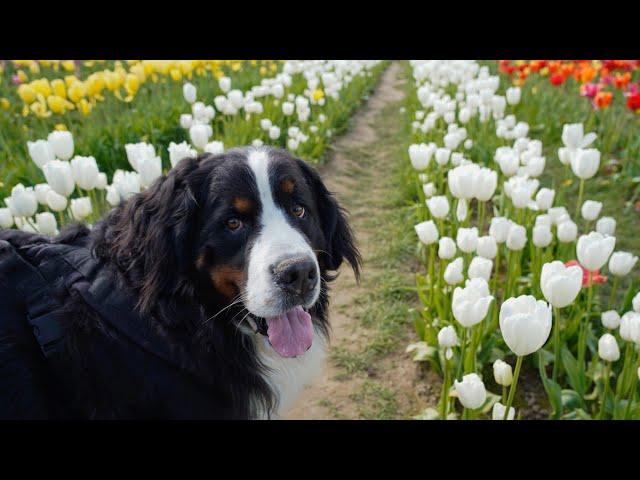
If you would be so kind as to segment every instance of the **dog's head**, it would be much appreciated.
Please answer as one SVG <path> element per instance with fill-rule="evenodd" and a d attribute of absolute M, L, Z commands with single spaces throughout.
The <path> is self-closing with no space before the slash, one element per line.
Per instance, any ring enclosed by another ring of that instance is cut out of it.
<path fill-rule="evenodd" d="M 164 177 L 143 193 L 132 198 L 107 220 L 103 235 L 107 252 L 102 252 L 118 262 L 129 272 L 129 281 L 139 288 L 139 307 L 143 312 L 152 313 L 160 300 L 175 297 L 192 298 L 202 305 L 208 321 L 231 321 L 240 329 L 250 320 L 253 327 L 267 336 L 274 349 L 285 358 L 303 354 L 310 346 L 316 329 L 327 331 L 323 312 L 326 301 L 326 282 L 345 259 L 358 273 L 359 255 L 343 212 L 312 167 L 283 150 L 267 148 L 255 149 L 231 149 L 218 156 L 204 155 L 195 159 L 184 159 Z"/>

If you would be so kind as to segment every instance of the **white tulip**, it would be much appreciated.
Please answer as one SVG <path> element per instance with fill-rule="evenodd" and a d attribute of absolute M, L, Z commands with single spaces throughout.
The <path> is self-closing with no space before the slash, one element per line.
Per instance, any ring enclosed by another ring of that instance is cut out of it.
<path fill-rule="evenodd" d="M 482 278 L 488 282 L 490 278 L 493 265 L 493 261 L 489 259 L 477 256 L 472 259 L 468 268 L 468 276 L 470 279 L 477 278 Z"/>
<path fill-rule="evenodd" d="M 616 240 L 615 237 L 606 237 L 597 232 L 590 232 L 589 234 L 580 236 L 576 247 L 578 260 L 587 270 L 592 271 L 602 268 L 610 257 L 615 247 Z"/>
<path fill-rule="evenodd" d="M 463 261 L 462 257 L 458 257 L 458 258 L 449 263 L 446 268 L 444 274 L 444 278 L 445 282 L 449 285 L 456 285 L 460 283 L 464 280 L 463 271 Z"/>
<path fill-rule="evenodd" d="M 57 224 L 55 216 L 50 212 L 44 212 L 36 214 L 36 227 L 39 232 L 45 235 L 53 236 L 58 234 Z"/>
<path fill-rule="evenodd" d="M 186 141 L 184 141 L 178 144 L 171 141 L 169 145 L 168 150 L 170 161 L 172 168 L 175 168 L 179 161 L 185 158 L 196 158 L 198 154 L 196 150 L 191 147 Z"/>
<path fill-rule="evenodd" d="M 632 302 L 632 306 L 634 311 L 640 313 L 640 292 L 639 292 L 633 297 Z"/>
<path fill-rule="evenodd" d="M 106 195 L 106 199 L 109 204 L 113 207 L 115 207 L 119 205 L 121 201 L 121 198 L 116 187 L 112 185 L 106 188 L 107 193 Z"/>
<path fill-rule="evenodd" d="M 46 203 L 48 207 L 52 210 L 56 212 L 60 212 L 64 211 L 67 207 L 68 202 L 67 197 L 59 194 L 52 189 L 50 189 L 46 195 Z"/>
<path fill-rule="evenodd" d="M 553 307 L 560 308 L 566 307 L 574 302 L 581 289 L 583 275 L 582 268 L 576 265 L 567 267 L 560 261 L 555 261 L 544 264 L 541 271 L 540 282 L 541 290 L 545 298 Z"/>
<path fill-rule="evenodd" d="M 419 171 L 424 170 L 428 167 L 433 151 L 425 144 L 423 143 L 421 144 L 412 144 L 409 148 L 409 154 L 411 163 L 414 169 Z"/>
<path fill-rule="evenodd" d="M 438 241 L 439 234 L 435 223 L 431 220 L 428 221 L 422 222 L 414 226 L 414 228 L 421 242 L 425 244 L 425 245 L 429 245 Z"/>
<path fill-rule="evenodd" d="M 600 338 L 598 342 L 598 355 L 602 360 L 612 362 L 617 361 L 620 357 L 620 351 L 616 340 L 614 336 L 609 333 L 604 333 Z"/>
<path fill-rule="evenodd" d="M 540 214 L 536 216 L 534 226 L 545 226 L 550 228 L 553 224 L 551 217 L 549 214 Z"/>
<path fill-rule="evenodd" d="M 489 201 L 493 196 L 497 187 L 497 172 L 488 168 L 479 168 L 478 177 L 476 185 L 475 197 L 480 201 Z"/>
<path fill-rule="evenodd" d="M 426 200 L 426 203 L 431 214 L 435 218 L 440 219 L 444 218 L 448 215 L 450 208 L 449 203 L 446 196 L 434 196 Z"/>
<path fill-rule="evenodd" d="M 127 199 L 131 196 L 140 192 L 140 183 L 139 174 L 136 172 L 132 172 L 120 170 L 116 170 L 114 174 L 112 184 L 116 189 L 121 199 Z"/>
<path fill-rule="evenodd" d="M 498 358 L 493 364 L 494 378 L 497 384 L 507 387 L 511 385 L 513 378 L 512 367 L 506 362 Z"/>
<path fill-rule="evenodd" d="M 202 150 L 207 144 L 210 137 L 212 133 L 211 127 L 208 125 L 197 124 L 190 127 L 189 132 L 191 141 L 193 145 L 197 148 Z"/>
<path fill-rule="evenodd" d="M 562 137 L 563 142 L 566 147 L 572 150 L 582 149 L 588 147 L 596 138 L 596 134 L 592 132 L 584 135 L 583 124 L 579 123 L 573 124 L 566 124 L 563 126 Z"/>
<path fill-rule="evenodd" d="M 627 312 L 621 317 L 619 331 L 621 339 L 640 345 L 640 313 L 633 311 Z"/>
<path fill-rule="evenodd" d="M 536 352 L 545 344 L 550 334 L 552 322 L 552 314 L 550 306 L 542 300 L 536 300 L 533 296 L 527 295 L 509 298 L 501 305 L 499 317 L 500 330 L 507 346 L 518 356 L 524 356 Z"/>
<path fill-rule="evenodd" d="M 468 213 L 467 199 L 460 199 L 457 201 L 456 210 L 456 217 L 459 222 L 462 222 L 466 220 Z"/>
<path fill-rule="evenodd" d="M 91 200 L 87 197 L 81 197 L 79 198 L 71 199 L 70 207 L 73 217 L 77 220 L 82 220 L 92 214 L 92 207 Z"/>
<path fill-rule="evenodd" d="M 162 162 L 160 157 L 156 156 L 157 157 L 147 157 L 139 159 L 138 163 L 139 173 L 139 180 L 141 188 L 147 188 L 152 185 L 153 182 L 162 175 Z"/>
<path fill-rule="evenodd" d="M 478 239 L 478 231 L 477 227 L 473 227 L 469 228 L 459 228 L 457 232 L 456 242 L 461 251 L 465 253 L 470 253 L 475 251 L 477 247 Z"/>
<path fill-rule="evenodd" d="M 447 164 L 449 160 L 451 153 L 450 149 L 444 148 L 438 148 L 435 152 L 435 160 L 438 165 L 443 166 Z"/>
<path fill-rule="evenodd" d="M 293 114 L 294 112 L 295 106 L 293 103 L 289 102 L 284 102 L 282 105 L 282 109 L 283 113 L 285 116 L 289 116 Z"/>
<path fill-rule="evenodd" d="M 567 243 L 575 241 L 577 237 L 577 226 L 574 222 L 570 220 L 566 220 L 561 223 L 557 226 L 557 236 L 559 241 L 563 243 Z"/>
<path fill-rule="evenodd" d="M 576 151 L 568 148 L 566 147 L 562 147 L 557 150 L 559 161 L 564 165 L 570 165 L 572 156 L 576 153 Z"/>
<path fill-rule="evenodd" d="M 452 238 L 448 237 L 442 237 L 439 241 L 439 245 L 438 254 L 439 258 L 445 260 L 450 260 L 455 256 L 456 252 L 456 245 Z"/>
<path fill-rule="evenodd" d="M 450 192 L 456 199 L 466 199 L 468 200 L 474 197 L 476 193 L 476 185 L 480 168 L 477 164 L 470 163 L 468 164 L 460 165 L 448 171 L 447 179 Z"/>
<path fill-rule="evenodd" d="M 554 199 L 555 195 L 555 191 L 551 189 L 545 188 L 541 188 L 536 195 L 535 199 L 538 209 L 542 211 L 547 211 L 552 206 Z"/>
<path fill-rule="evenodd" d="M 222 141 L 212 141 L 207 144 L 204 149 L 205 152 L 210 153 L 216 155 L 222 154 L 224 151 L 224 145 Z"/>
<path fill-rule="evenodd" d="M 527 235 L 525 227 L 514 223 L 512 223 L 509 229 L 506 241 L 506 245 L 509 250 L 515 251 L 519 251 L 523 249 L 527 241 Z"/>
<path fill-rule="evenodd" d="M 11 192 L 11 196 L 8 200 L 4 200 L 14 217 L 30 217 L 34 215 L 38 207 L 38 203 L 36 195 L 32 187 L 25 188 L 22 184 L 15 185 Z"/>
<path fill-rule="evenodd" d="M 600 214 L 603 204 L 600 202 L 590 200 L 586 200 L 583 204 L 581 208 L 581 213 L 583 218 L 588 221 L 593 221 L 597 219 Z"/>
<path fill-rule="evenodd" d="M 467 280 L 464 287 L 456 287 L 453 293 L 452 304 L 452 310 L 454 318 L 462 325 L 467 328 L 471 327 L 482 321 L 487 315 L 491 302 L 494 297 L 490 294 L 488 284 L 486 280 L 478 277 Z"/>
<path fill-rule="evenodd" d="M 193 116 L 190 114 L 181 114 L 180 119 L 180 125 L 184 130 L 189 129 L 193 124 Z"/>
<path fill-rule="evenodd" d="M 480 408 L 484 403 L 486 399 L 486 389 L 478 374 L 472 373 L 463 376 L 461 383 L 454 379 L 454 388 L 461 403 L 465 408 L 472 409 Z"/>
<path fill-rule="evenodd" d="M 49 162 L 42 168 L 47 182 L 54 191 L 59 194 L 67 197 L 72 193 L 75 188 L 75 182 L 73 178 L 70 162 L 56 160 Z"/>
<path fill-rule="evenodd" d="M 492 420 L 503 420 L 506 410 L 506 406 L 499 402 L 496 402 L 492 408 Z M 508 415 L 506 420 L 514 420 L 515 416 L 515 408 L 510 406 Z"/>
<path fill-rule="evenodd" d="M 55 155 L 50 143 L 46 140 L 38 140 L 34 142 L 28 141 L 27 144 L 29 154 L 32 159 L 37 166 L 42 169 L 47 163 L 55 159 Z"/>
<path fill-rule="evenodd" d="M 556 207 L 549 208 L 547 212 L 551 219 L 552 225 L 558 225 L 569 218 L 570 220 L 568 212 L 564 206 Z"/>
<path fill-rule="evenodd" d="M 611 256 L 608 266 L 611 273 L 616 276 L 621 277 L 628 275 L 638 260 L 638 257 L 628 252 L 614 252 Z"/>
<path fill-rule="evenodd" d="M 618 328 L 620 324 L 620 315 L 614 310 L 609 310 L 601 313 L 601 321 L 604 327 L 611 330 L 614 330 Z"/>
<path fill-rule="evenodd" d="M 492 217 L 490 226 L 489 233 L 495 240 L 498 244 L 506 242 L 511 224 L 511 221 L 505 217 Z"/>
<path fill-rule="evenodd" d="M 231 88 L 231 80 L 229 77 L 223 76 L 218 81 L 219 86 L 221 90 L 225 93 L 229 92 Z"/>
<path fill-rule="evenodd" d="M 269 135 L 270 139 L 275 140 L 277 140 L 280 136 L 281 132 L 280 128 L 276 126 L 272 126 L 269 130 Z"/>
<path fill-rule="evenodd" d="M 48 136 L 48 141 L 54 154 L 58 159 L 65 160 L 69 160 L 73 156 L 74 148 L 74 141 L 71 132 L 65 131 L 53 131 Z"/>
<path fill-rule="evenodd" d="M 235 89 L 227 92 L 227 97 L 230 103 L 232 104 L 234 108 L 239 109 L 243 107 L 245 99 L 243 93 L 239 89 Z"/>
<path fill-rule="evenodd" d="M 449 325 L 449 326 L 444 327 L 439 331 L 437 336 L 438 340 L 438 343 L 441 348 L 451 348 L 458 345 L 458 338 L 455 330 L 453 326 Z"/>
<path fill-rule="evenodd" d="M 571 166 L 573 173 L 581 179 L 584 180 L 592 178 L 597 173 L 600 163 L 600 152 L 595 149 L 582 149 L 577 151 L 575 155 L 571 159 Z"/>
<path fill-rule="evenodd" d="M 596 223 L 596 231 L 604 235 L 612 236 L 615 234 L 616 224 L 616 220 L 611 217 L 601 217 Z"/>
<path fill-rule="evenodd" d="M 96 183 L 95 188 L 99 190 L 102 190 L 106 189 L 108 183 L 106 174 L 104 172 L 100 172 L 98 175 Z"/>
<path fill-rule="evenodd" d="M 430 198 L 432 196 L 436 193 L 436 188 L 433 182 L 429 182 L 431 183 L 424 183 L 423 186 L 423 191 L 425 195 L 426 198 Z"/>
<path fill-rule="evenodd" d="M 8 208 L 0 208 L 0 228 L 7 229 L 12 227 L 14 223 L 14 221 L 12 213 L 10 209 Z"/>
<path fill-rule="evenodd" d="M 86 190 L 93 190 L 98 182 L 99 169 L 95 158 L 91 156 L 75 156 L 70 162 L 71 170 L 73 179 L 79 188 Z"/>
<path fill-rule="evenodd" d="M 138 162 L 140 158 L 155 157 L 156 155 L 154 146 L 145 142 L 140 142 L 133 144 L 125 144 L 125 149 L 129 163 L 133 167 L 135 171 L 139 170 Z"/>
<path fill-rule="evenodd" d="M 553 239 L 553 235 L 550 227 L 546 225 L 538 225 L 533 228 L 532 240 L 534 245 L 538 248 L 544 248 L 550 245 Z"/>
<path fill-rule="evenodd" d="M 44 184 L 37 184 L 34 188 L 34 190 L 38 203 L 42 205 L 46 205 L 47 203 L 46 197 L 47 193 L 51 190 L 51 187 L 46 183 L 42 183 Z"/>
<path fill-rule="evenodd" d="M 476 251 L 479 256 L 490 260 L 494 259 L 497 253 L 497 243 L 494 237 L 487 235 L 478 238 L 477 246 Z"/>
<path fill-rule="evenodd" d="M 185 99 L 189 104 L 193 104 L 196 101 L 197 97 L 197 91 L 196 87 L 192 84 L 188 82 L 183 85 L 183 95 Z"/>
<path fill-rule="evenodd" d="M 520 102 L 521 96 L 521 89 L 518 87 L 511 87 L 506 90 L 506 100 L 509 105 L 516 105 Z"/>

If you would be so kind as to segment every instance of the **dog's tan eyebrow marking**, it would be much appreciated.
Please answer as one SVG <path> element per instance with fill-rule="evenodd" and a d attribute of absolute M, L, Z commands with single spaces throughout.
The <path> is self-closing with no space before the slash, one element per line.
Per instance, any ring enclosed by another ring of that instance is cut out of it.
<path fill-rule="evenodd" d="M 245 197 L 235 197 L 233 200 L 233 205 L 238 213 L 248 213 L 251 209 L 253 204 L 251 200 Z"/>
<path fill-rule="evenodd" d="M 230 266 L 218 266 L 220 267 L 215 267 L 210 270 L 210 277 L 214 287 L 218 292 L 228 298 L 233 298 L 240 292 L 240 285 L 244 283 L 245 279 L 243 270 Z"/>
<path fill-rule="evenodd" d="M 295 187 L 295 183 L 293 180 L 289 179 L 284 179 L 281 183 L 281 188 L 284 193 L 291 194 L 293 193 Z"/>

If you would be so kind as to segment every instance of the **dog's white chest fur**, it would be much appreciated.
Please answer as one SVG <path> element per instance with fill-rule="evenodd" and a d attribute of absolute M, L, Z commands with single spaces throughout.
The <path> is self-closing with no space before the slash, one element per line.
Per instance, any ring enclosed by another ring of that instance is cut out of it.
<path fill-rule="evenodd" d="M 294 358 L 283 358 L 272 348 L 265 336 L 257 335 L 254 338 L 258 355 L 263 364 L 269 369 L 265 377 L 277 397 L 277 410 L 271 418 L 277 418 L 292 407 L 305 386 L 309 385 L 322 371 L 326 356 L 326 346 L 324 338 L 316 332 L 312 345 L 304 355 Z M 259 418 L 267 418 L 266 412 L 259 412 Z"/>

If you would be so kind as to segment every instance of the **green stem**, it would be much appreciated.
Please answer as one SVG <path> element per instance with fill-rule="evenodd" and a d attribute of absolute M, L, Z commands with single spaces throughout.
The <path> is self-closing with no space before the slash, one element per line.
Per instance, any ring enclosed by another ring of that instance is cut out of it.
<path fill-rule="evenodd" d="M 508 397 L 504 415 L 503 420 L 507 420 L 510 409 L 514 398 L 519 376 L 522 363 L 524 356 L 518 356 L 516 362 L 514 374 Z"/>
<path fill-rule="evenodd" d="M 466 346 L 467 328 L 463 326 L 463 330 L 461 336 L 461 348 L 459 361 L 457 370 L 456 375 L 456 379 L 460 379 L 463 372 L 463 366 L 465 359 Z"/>
<path fill-rule="evenodd" d="M 552 376 L 553 381 L 556 382 L 560 369 L 560 312 L 559 308 L 553 307 L 555 319 L 554 324 L 554 357 L 555 357 Z"/>
<path fill-rule="evenodd" d="M 578 360 L 581 371 L 583 374 L 585 369 L 584 364 L 585 357 L 586 351 L 586 328 L 590 320 L 592 299 L 593 297 L 593 284 L 591 276 L 593 272 L 588 272 L 588 283 L 589 283 L 587 296 L 586 317 L 582 323 L 581 322 L 578 350 Z"/>
<path fill-rule="evenodd" d="M 449 363 L 446 357 L 446 352 L 445 350 L 444 367 L 444 375 L 443 384 L 441 405 L 442 411 L 441 415 L 443 420 L 447 420 L 448 393 L 448 384 L 449 380 L 448 375 L 449 374 L 448 363 Z"/>
<path fill-rule="evenodd" d="M 584 191 L 584 182 L 585 184 L 584 178 L 580 180 L 578 198 L 576 206 L 575 215 L 576 220 L 577 222 L 580 217 L 580 212 L 582 203 L 582 199 Z"/>
<path fill-rule="evenodd" d="M 609 375 L 611 367 L 611 362 L 605 362 L 604 377 L 604 389 L 599 417 L 600 420 L 604 419 L 605 411 L 605 405 L 607 396 L 609 392 Z"/>
<path fill-rule="evenodd" d="M 503 405 L 505 405 L 507 400 L 507 394 L 508 394 L 506 386 L 502 386 L 502 396 L 501 401 Z"/>
<path fill-rule="evenodd" d="M 614 276 L 611 292 L 609 300 L 609 309 L 611 309 L 615 300 L 620 280 L 620 277 L 616 276 Z"/>

